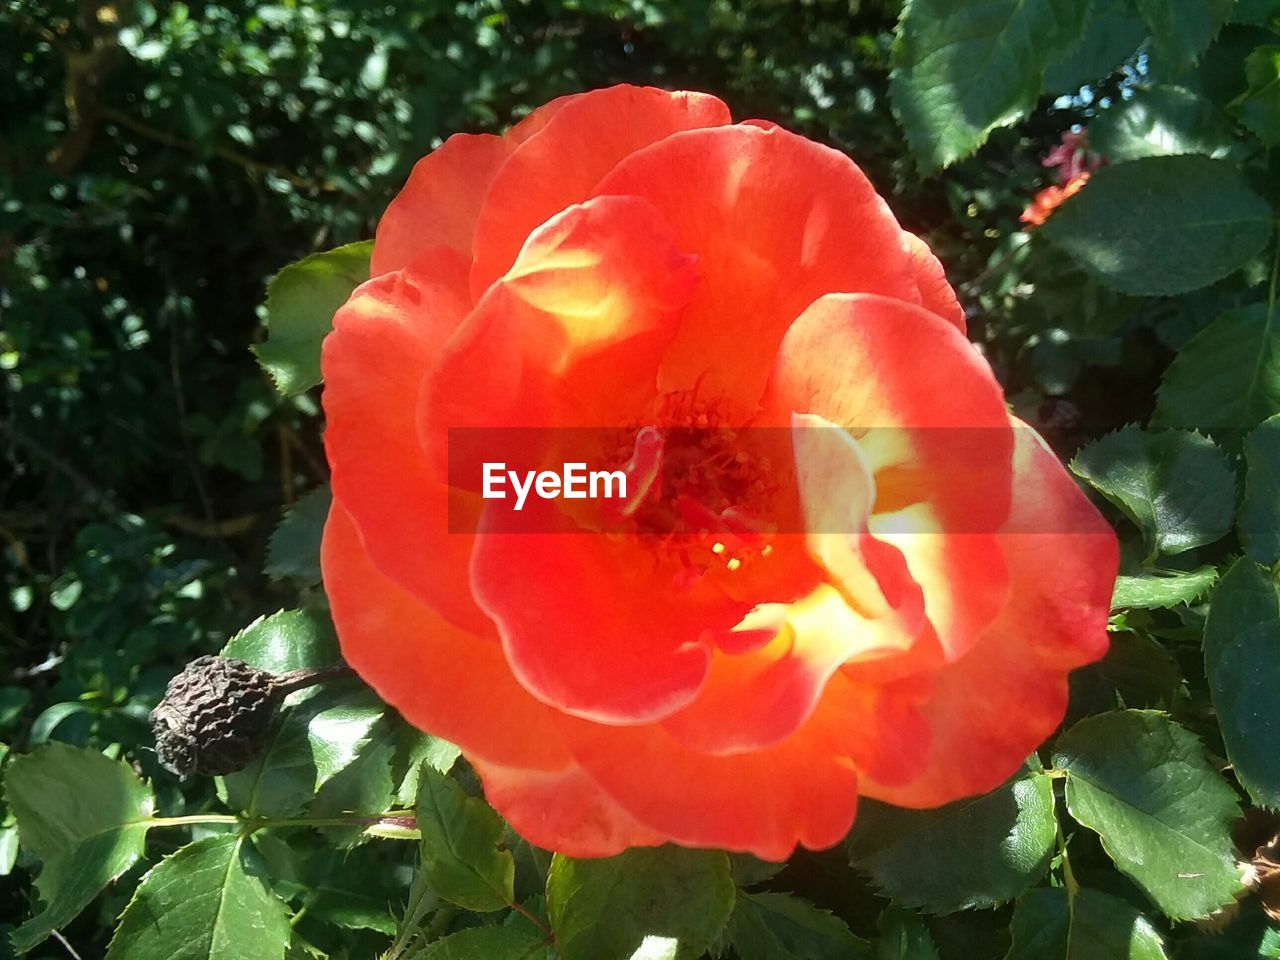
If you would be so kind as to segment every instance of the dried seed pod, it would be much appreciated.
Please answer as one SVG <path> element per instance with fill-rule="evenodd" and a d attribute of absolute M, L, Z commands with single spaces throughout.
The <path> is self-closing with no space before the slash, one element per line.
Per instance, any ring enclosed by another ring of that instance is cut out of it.
<path fill-rule="evenodd" d="M 246 766 L 264 747 L 275 710 L 287 690 L 274 675 L 254 668 L 239 660 L 214 656 L 200 656 L 169 681 L 165 696 L 150 715 L 158 756 L 163 766 L 184 778 L 193 774 L 224 775 Z"/>

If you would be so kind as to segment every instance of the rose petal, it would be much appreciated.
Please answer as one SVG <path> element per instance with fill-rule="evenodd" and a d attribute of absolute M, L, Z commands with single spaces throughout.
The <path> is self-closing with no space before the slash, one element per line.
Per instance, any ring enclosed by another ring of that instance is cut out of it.
<path fill-rule="evenodd" d="M 452 279 L 462 258 L 440 246 L 431 265 L 419 258 L 410 269 L 382 275 L 360 286 L 334 317 L 334 331 L 323 341 L 322 364 L 325 385 L 322 397 L 327 423 L 324 439 L 335 498 L 343 501 L 359 529 L 369 555 L 381 571 L 455 623 L 478 631 L 488 622 L 472 600 L 467 585 L 471 538 L 448 532 L 450 505 L 463 514 L 478 512 L 478 507 L 447 487 L 441 474 L 434 471 L 417 439 L 416 419 L 423 374 L 466 310 Z"/>
<path fill-rule="evenodd" d="M 457 744 L 469 754 L 485 757 L 492 762 L 553 771 L 561 770 L 568 762 L 555 721 L 555 712 L 530 697 L 514 680 L 497 643 L 491 638 L 481 638 L 449 623 L 377 570 L 364 550 L 359 531 L 341 501 L 336 499 L 323 535 L 322 557 L 325 585 L 344 658 L 377 693 L 414 725 Z"/>
<path fill-rule="evenodd" d="M 902 239 L 911 259 L 922 306 L 955 325 L 963 334 L 966 330 L 966 321 L 963 309 L 947 279 L 943 267 L 928 246 L 920 237 L 904 231 Z"/>
<path fill-rule="evenodd" d="M 407 181 L 379 220 L 370 268 L 373 276 L 404 268 L 431 246 L 446 246 L 470 261 L 477 218 L 495 175 L 517 147 L 543 127 L 572 97 L 563 97 L 542 106 L 501 136 L 482 134 L 456 134 L 415 164 Z"/>
<path fill-rule="evenodd" d="M 876 503 L 869 527 L 876 539 L 897 547 L 924 595 L 925 610 L 949 659 L 958 658 L 1004 605 L 1008 579 L 994 534 L 1008 516 L 1013 440 L 1000 390 L 989 368 L 959 331 L 932 313 L 899 300 L 867 295 L 831 295 L 817 300 L 789 327 L 779 349 L 764 404 L 775 422 L 796 412 L 816 414 L 854 435 L 876 478 Z"/>
<path fill-rule="evenodd" d="M 704 395 L 725 395 L 754 408 L 776 349 L 789 323 L 815 299 L 830 292 L 870 292 L 918 300 L 913 265 L 894 217 L 863 174 L 846 156 L 778 128 L 738 125 L 676 134 L 623 160 L 593 191 L 598 195 L 638 195 L 650 200 L 674 229 L 678 246 L 699 256 L 704 277 L 663 366 L 663 386 L 667 391 L 700 387 Z"/>
<path fill-rule="evenodd" d="M 566 712 L 603 723 L 643 723 L 665 717 L 691 701 L 703 683 L 709 661 L 712 631 L 730 629 L 751 606 L 729 598 L 706 578 L 682 587 L 678 558 L 658 556 L 639 538 L 577 532 L 570 519 L 557 511 L 551 501 L 529 499 L 521 513 L 488 508 L 482 518 L 473 558 L 472 591 L 480 605 L 497 623 L 512 671 L 532 694 Z"/>
<path fill-rule="evenodd" d="M 666 837 L 640 824 L 627 813 L 575 763 L 559 771 L 547 771 L 495 764 L 477 757 L 470 759 L 483 784 L 486 799 L 524 839 L 535 845 L 577 858 L 613 856 L 630 847 L 653 846 L 666 842 Z"/>
<path fill-rule="evenodd" d="M 911 783 L 897 787 L 874 782 L 864 783 L 864 793 L 900 806 L 929 807 L 989 791 L 1011 776 L 1028 756 L 1060 724 L 1067 705 L 1067 671 L 1103 657 L 1107 648 L 1106 625 L 1118 559 L 1115 535 L 1048 448 L 1030 428 L 1015 423 L 1017 440 L 1014 506 L 1002 540 L 1013 578 L 1010 601 L 1000 616 L 963 658 L 940 671 L 934 696 L 922 709 L 934 733 L 925 774 Z"/>
<path fill-rule="evenodd" d="M 689 749 L 661 726 L 611 727 L 566 720 L 566 735 L 576 759 L 587 773 L 638 821 L 679 844 L 747 852 L 770 861 L 786 860 L 798 844 L 821 850 L 838 842 L 848 832 L 856 812 L 858 775 L 853 763 L 838 756 L 840 717 L 816 716 L 789 739 L 773 747 L 729 756 L 710 756 Z"/>
<path fill-rule="evenodd" d="M 583 94 L 565 103 L 540 131 L 515 150 L 494 179 L 476 226 L 471 290 L 475 299 L 510 268 L 527 237 L 542 223 L 570 205 L 587 199 L 600 179 L 629 154 L 679 131 L 729 123 L 729 109 L 715 97 L 693 93 L 671 93 L 654 88 L 620 85 Z"/>
<path fill-rule="evenodd" d="M 426 443 L 438 444 L 446 427 L 535 427 L 565 423 L 598 427 L 632 415 L 654 398 L 657 360 L 673 333 L 681 311 L 699 280 L 694 259 L 676 249 L 669 229 L 649 203 L 637 198 L 609 197 L 574 206 L 546 222 L 529 237 L 507 276 L 489 290 L 442 352 L 422 400 L 420 428 Z"/>

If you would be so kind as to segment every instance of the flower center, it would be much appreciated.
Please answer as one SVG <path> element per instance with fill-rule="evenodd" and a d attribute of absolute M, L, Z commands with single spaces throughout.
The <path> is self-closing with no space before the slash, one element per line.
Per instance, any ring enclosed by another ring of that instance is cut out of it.
<path fill-rule="evenodd" d="M 772 432 L 751 426 L 749 417 L 736 415 L 727 402 L 700 398 L 689 391 L 665 395 L 651 423 L 639 423 L 622 429 L 614 456 L 628 476 L 628 498 L 619 510 L 638 534 L 655 537 L 668 547 L 678 549 L 688 565 L 702 570 L 720 564 L 733 571 L 751 557 L 768 554 L 772 503 L 777 489 L 767 435 Z"/>

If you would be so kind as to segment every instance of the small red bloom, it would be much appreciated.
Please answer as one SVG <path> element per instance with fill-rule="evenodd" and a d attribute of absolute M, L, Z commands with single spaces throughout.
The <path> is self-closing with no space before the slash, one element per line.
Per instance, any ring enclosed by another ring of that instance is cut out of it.
<path fill-rule="evenodd" d="M 1020 221 L 1031 226 L 1041 226 L 1064 201 L 1079 192 L 1089 180 L 1091 175 L 1088 171 L 1077 175 L 1063 186 L 1053 185 L 1038 192 L 1031 203 L 1020 215 Z"/>
<path fill-rule="evenodd" d="M 1010 418 L 991 370 L 964 337 L 964 316 L 936 258 L 904 230 L 849 158 L 768 123 L 735 123 L 712 96 L 621 86 L 552 101 L 502 136 L 455 136 L 419 163 L 377 228 L 372 277 L 337 314 L 324 350 L 326 437 L 335 498 L 322 549 L 326 587 L 346 660 L 414 725 L 458 743 L 483 780 L 487 799 L 532 843 L 581 857 L 667 842 L 749 851 L 771 860 L 838 842 L 852 825 L 859 794 L 922 808 L 990 790 L 1010 775 L 1063 718 L 1070 669 L 1101 657 L 1117 555 L 1115 537 L 1039 437 Z M 622 504 L 532 501 L 521 515 L 499 506 L 449 472 L 451 428 L 517 428 L 530 464 L 593 458 L 619 466 L 633 484 Z"/>

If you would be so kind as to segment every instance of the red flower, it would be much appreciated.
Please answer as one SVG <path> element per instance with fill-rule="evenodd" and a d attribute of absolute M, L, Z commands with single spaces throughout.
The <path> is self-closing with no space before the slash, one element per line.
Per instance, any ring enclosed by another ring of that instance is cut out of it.
<path fill-rule="evenodd" d="M 963 315 L 935 257 L 899 225 L 858 168 L 845 156 L 766 123 L 732 124 L 725 105 L 710 96 L 621 86 L 556 100 L 501 136 L 455 136 L 419 164 L 379 225 L 370 279 L 338 313 L 324 348 L 326 441 L 335 498 L 322 549 L 325 581 L 346 659 L 415 725 L 459 744 L 482 778 L 488 800 L 531 842 L 580 857 L 669 841 L 752 852 L 769 860 L 836 843 L 851 827 L 859 793 L 914 807 L 935 805 L 996 787 L 1062 719 L 1068 670 L 1101 657 L 1117 552 L 1113 535 L 1039 438 L 1010 419 L 992 372 L 963 336 Z M 539 467 L 575 456 L 625 468 L 631 487 L 623 505 L 534 499 L 518 514 L 450 472 L 450 427 L 501 427 Z"/>
<path fill-rule="evenodd" d="M 1089 180 L 1091 175 L 1088 171 L 1077 175 L 1063 186 L 1050 186 L 1038 192 L 1031 203 L 1020 215 L 1020 220 L 1032 227 L 1042 225 L 1064 201 L 1079 192 Z"/>

